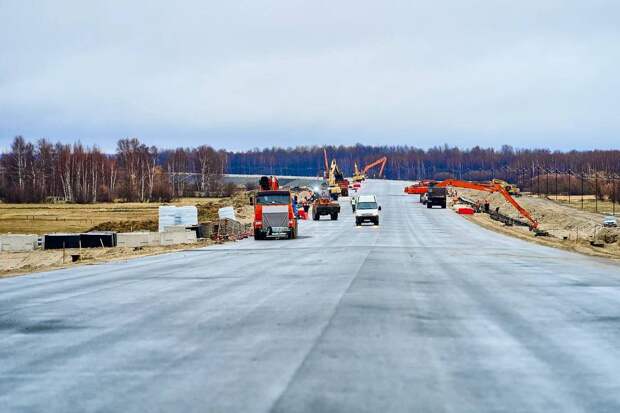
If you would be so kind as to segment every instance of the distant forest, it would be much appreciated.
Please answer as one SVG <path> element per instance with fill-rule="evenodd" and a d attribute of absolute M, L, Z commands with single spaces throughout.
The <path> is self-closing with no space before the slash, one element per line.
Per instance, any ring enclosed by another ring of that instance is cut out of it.
<path fill-rule="evenodd" d="M 563 151 L 551 151 L 547 149 L 518 149 L 505 145 L 500 149 L 475 147 L 470 149 L 445 146 L 431 148 L 426 150 L 408 146 L 358 146 L 326 146 L 330 162 L 334 157 L 345 174 L 351 175 L 356 161 L 360 168 L 386 155 L 388 159 L 383 177 L 390 179 L 407 180 L 455 178 L 476 181 L 487 181 L 494 178 L 503 179 L 520 186 L 522 190 L 544 194 L 592 194 L 601 199 L 618 199 L 620 175 L 620 150 Z M 228 154 L 227 169 L 229 173 L 243 174 L 304 175 L 318 176 L 322 174 L 324 169 L 323 147 L 308 147 L 259 149 L 243 152 Z M 368 172 L 371 177 L 380 171 L 378 167 Z"/>
<path fill-rule="evenodd" d="M 161 150 L 154 146 L 148 146 L 135 139 L 122 139 L 118 141 L 116 154 L 104 154 L 96 147 L 88 147 L 78 143 L 71 145 L 59 143 L 54 144 L 44 139 L 32 143 L 19 136 L 14 139 L 8 152 L 0 155 L 0 199 L 11 202 L 28 202 L 59 201 L 83 203 L 116 201 L 114 200 L 143 202 L 152 201 L 165 201 L 184 196 L 197 196 L 220 195 L 233 189 L 222 184 L 221 177 L 226 168 L 226 153 L 204 145 L 194 148 L 182 148 Z"/>
<path fill-rule="evenodd" d="M 95 147 L 86 147 L 79 143 L 69 145 L 41 140 L 33 143 L 16 136 L 8 152 L 0 155 L 0 198 L 7 201 L 22 202 L 37 202 L 54 199 L 72 202 L 91 202 L 116 200 L 135 201 L 165 200 L 183 196 L 200 196 L 220 194 L 233 189 L 223 185 L 220 178 L 223 173 L 310 176 L 322 175 L 324 168 L 323 147 L 270 148 L 236 152 L 219 151 L 205 145 L 194 148 L 161 149 L 143 144 L 138 139 L 123 139 L 118 141 L 116 154 L 105 154 Z M 354 161 L 361 167 L 383 156 L 388 158 L 384 178 L 405 180 L 454 178 L 479 181 L 500 178 L 517 184 L 527 191 L 547 193 L 595 193 L 603 197 L 616 199 L 617 182 L 620 177 L 620 150 L 552 151 L 545 149 L 517 149 L 506 145 L 500 149 L 475 147 L 468 149 L 446 146 L 423 149 L 407 146 L 358 146 L 327 146 L 329 161 L 335 158 L 346 175 L 352 174 Z M 369 175 L 378 172 L 376 167 Z"/>

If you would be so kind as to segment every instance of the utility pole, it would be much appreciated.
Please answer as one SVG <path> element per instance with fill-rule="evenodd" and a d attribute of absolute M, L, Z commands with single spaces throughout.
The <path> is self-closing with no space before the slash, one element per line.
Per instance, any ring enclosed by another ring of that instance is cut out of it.
<path fill-rule="evenodd" d="M 570 207 L 571 199 L 571 175 L 572 171 L 569 169 L 567 173 L 568 173 L 568 201 Z"/>
<path fill-rule="evenodd" d="M 599 173 L 595 172 L 595 212 L 598 212 L 598 174 Z"/>
<path fill-rule="evenodd" d="M 558 173 L 559 173 L 558 169 L 555 169 L 555 196 L 556 202 L 558 199 Z"/>
<path fill-rule="evenodd" d="M 615 173 L 612 173 L 611 179 L 612 179 L 613 190 L 612 209 L 612 215 L 615 216 L 615 212 L 616 194 L 616 183 L 615 179 L 616 177 Z"/>
<path fill-rule="evenodd" d="M 583 211 L 584 207 L 584 177 L 583 170 L 580 176 L 581 178 L 581 208 Z"/>

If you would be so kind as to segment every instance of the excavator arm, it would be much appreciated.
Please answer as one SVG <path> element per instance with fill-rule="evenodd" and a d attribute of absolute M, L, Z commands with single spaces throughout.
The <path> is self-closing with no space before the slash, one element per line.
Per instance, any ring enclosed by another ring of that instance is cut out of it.
<path fill-rule="evenodd" d="M 519 204 L 508 192 L 501 184 L 491 182 L 487 184 L 478 183 L 453 179 L 447 179 L 435 185 L 438 187 L 448 187 L 448 186 L 481 191 L 492 193 L 499 192 L 520 214 L 522 216 L 529 220 L 533 229 L 537 228 L 539 224 L 528 211 Z"/>
<path fill-rule="evenodd" d="M 387 162 L 387 157 L 383 157 L 365 166 L 362 172 L 364 175 L 371 169 L 376 166 L 381 165 L 380 171 L 379 173 L 379 177 L 382 177 L 384 172 L 385 167 Z"/>

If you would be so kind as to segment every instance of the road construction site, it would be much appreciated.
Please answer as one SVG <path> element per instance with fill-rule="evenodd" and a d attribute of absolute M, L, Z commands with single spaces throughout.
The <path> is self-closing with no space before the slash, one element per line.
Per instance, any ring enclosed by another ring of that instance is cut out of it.
<path fill-rule="evenodd" d="M 548 198 L 526 194 L 517 198 L 520 205 L 533 215 L 548 235 L 543 237 L 537 237 L 527 226 L 511 225 L 506 225 L 502 222 L 495 220 L 488 214 L 476 214 L 467 218 L 490 229 L 514 236 L 544 245 L 560 248 L 590 255 L 620 259 L 620 229 L 616 227 L 609 228 L 602 225 L 604 215 L 578 209 Z M 514 219 L 521 219 L 518 212 L 498 194 L 488 194 L 465 189 L 458 189 L 456 194 L 454 203 L 458 204 L 459 196 L 479 202 L 489 202 L 491 211 L 499 210 L 501 214 Z"/>
<path fill-rule="evenodd" d="M 232 243 L 139 258 L 0 279 L 0 406 L 2 411 L 254 411 L 258 412 L 323 411 L 377 412 L 384 411 L 534 412 L 613 411 L 620 409 L 620 348 L 620 273 L 617 261 L 583 255 L 544 246 L 492 231 L 449 209 L 428 209 L 419 203 L 419 196 L 404 194 L 402 181 L 366 180 L 359 194 L 375 194 L 382 208 L 380 225 L 356 225 L 348 197 L 341 197 L 339 219 L 300 220 L 297 239 L 256 241 L 250 238 Z"/>

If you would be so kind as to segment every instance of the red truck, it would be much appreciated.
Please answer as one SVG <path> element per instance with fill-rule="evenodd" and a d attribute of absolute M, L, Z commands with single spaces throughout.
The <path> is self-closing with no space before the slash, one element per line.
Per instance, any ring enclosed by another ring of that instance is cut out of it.
<path fill-rule="evenodd" d="M 296 238 L 298 231 L 298 224 L 293 209 L 291 194 L 288 190 L 279 189 L 277 178 L 262 177 L 259 182 L 260 189 L 255 198 L 254 203 L 254 220 L 253 227 L 255 240 L 263 240 L 269 237 L 278 237 L 285 236 L 290 239 Z"/>

